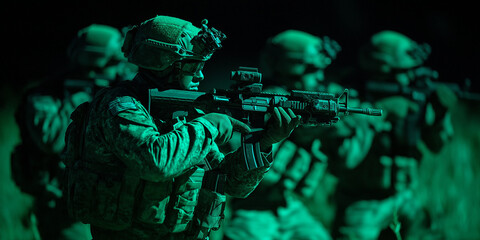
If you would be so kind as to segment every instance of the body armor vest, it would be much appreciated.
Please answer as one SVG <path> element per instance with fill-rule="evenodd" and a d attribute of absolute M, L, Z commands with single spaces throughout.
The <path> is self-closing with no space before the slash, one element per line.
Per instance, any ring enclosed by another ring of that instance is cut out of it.
<path fill-rule="evenodd" d="M 130 173 L 124 165 L 112 166 L 107 166 L 99 164 L 85 156 L 83 146 L 86 121 L 89 116 L 89 103 L 84 103 L 71 116 L 73 121 L 68 128 L 66 137 L 67 147 L 63 157 L 67 167 L 67 198 L 69 214 L 76 219 L 101 228 L 118 231 L 127 229 L 134 225 L 148 226 L 161 234 L 185 232 L 194 239 L 205 239 L 211 230 L 219 228 L 222 220 L 226 199 L 223 188 L 226 182 L 226 175 L 213 170 L 208 164 L 204 166 L 196 166 L 183 174 L 169 181 L 157 182 L 145 181 Z"/>

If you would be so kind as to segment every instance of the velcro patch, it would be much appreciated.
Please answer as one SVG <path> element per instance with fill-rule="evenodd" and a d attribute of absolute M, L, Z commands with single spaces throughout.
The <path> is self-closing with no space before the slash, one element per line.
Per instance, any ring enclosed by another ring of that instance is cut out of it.
<path fill-rule="evenodd" d="M 132 97 L 126 96 L 122 96 L 124 97 L 120 97 L 109 103 L 109 110 L 113 116 L 115 116 L 119 113 L 126 110 L 136 110 L 137 108 L 134 101 Z"/>

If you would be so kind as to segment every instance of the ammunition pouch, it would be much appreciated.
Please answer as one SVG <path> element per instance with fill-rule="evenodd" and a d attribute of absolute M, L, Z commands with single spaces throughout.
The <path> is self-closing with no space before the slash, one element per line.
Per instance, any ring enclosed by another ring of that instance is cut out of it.
<path fill-rule="evenodd" d="M 208 171 L 203 181 L 203 186 L 200 192 L 197 208 L 190 233 L 193 239 L 206 239 L 211 230 L 218 230 L 223 222 L 224 216 L 224 212 L 226 201 L 226 197 L 223 193 L 226 182 L 226 175 L 213 171 Z"/>
<path fill-rule="evenodd" d="M 197 167 L 188 172 L 176 178 L 173 184 L 173 190 L 171 194 L 171 198 L 168 207 L 167 205 L 165 224 L 170 232 L 176 233 L 185 231 L 194 217 L 194 213 L 197 203 L 199 197 L 200 189 L 202 186 L 202 180 L 204 176 L 205 170 L 201 168 Z"/>
<path fill-rule="evenodd" d="M 134 209 L 135 195 L 140 179 L 126 174 L 124 170 L 113 167 L 107 170 L 107 166 L 92 166 L 84 161 L 79 161 L 73 167 L 74 169 L 69 170 L 67 200 L 69 213 L 74 219 L 103 228 L 114 230 L 122 230 L 131 226 Z"/>

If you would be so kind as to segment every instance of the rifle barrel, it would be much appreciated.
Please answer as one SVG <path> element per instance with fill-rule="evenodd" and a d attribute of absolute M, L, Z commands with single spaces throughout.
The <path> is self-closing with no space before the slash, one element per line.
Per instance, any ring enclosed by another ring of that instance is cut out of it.
<path fill-rule="evenodd" d="M 383 112 L 382 109 L 368 108 L 363 108 L 349 107 L 347 108 L 342 106 L 339 110 L 341 111 L 339 112 L 346 112 L 362 114 L 374 116 L 382 116 Z"/>

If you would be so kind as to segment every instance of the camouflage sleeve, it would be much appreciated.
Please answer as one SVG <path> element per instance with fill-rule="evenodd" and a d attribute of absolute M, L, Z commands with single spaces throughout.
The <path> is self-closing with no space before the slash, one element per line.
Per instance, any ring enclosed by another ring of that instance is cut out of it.
<path fill-rule="evenodd" d="M 60 153 L 65 146 L 64 139 L 66 129 L 69 123 L 69 114 L 73 111 L 73 107 L 68 104 L 63 104 L 61 100 L 52 96 L 44 95 L 33 95 L 28 97 L 24 122 L 31 138 L 38 148 L 47 153 Z"/>
<path fill-rule="evenodd" d="M 187 123 L 172 131 L 164 134 L 160 133 L 152 118 L 145 108 L 138 101 L 131 97 L 120 97 L 109 103 L 108 110 L 105 110 L 106 120 L 102 124 L 103 133 L 108 146 L 118 158 L 120 158 L 127 167 L 142 178 L 151 181 L 160 181 L 173 178 L 181 174 L 186 170 L 202 162 L 209 151 L 218 132 L 212 124 L 206 120 L 199 118 Z"/>
<path fill-rule="evenodd" d="M 256 188 L 263 178 L 266 172 L 270 169 L 270 165 L 263 167 L 247 171 L 242 149 L 242 147 L 236 151 L 230 154 L 226 155 L 221 167 L 222 171 L 227 174 L 227 182 L 225 190 L 227 194 L 233 197 L 245 198 Z M 272 163 L 273 160 L 271 152 L 267 153 L 261 153 L 265 163 Z"/>
<path fill-rule="evenodd" d="M 90 100 L 91 97 L 88 93 L 80 92 L 71 95 L 68 99 L 60 99 L 51 95 L 33 94 L 27 97 L 25 109 L 25 117 L 24 121 L 28 134 L 39 149 L 48 154 L 59 154 L 65 148 L 65 133 L 69 123 L 70 123 L 70 115 L 78 105 L 86 101 Z"/>

